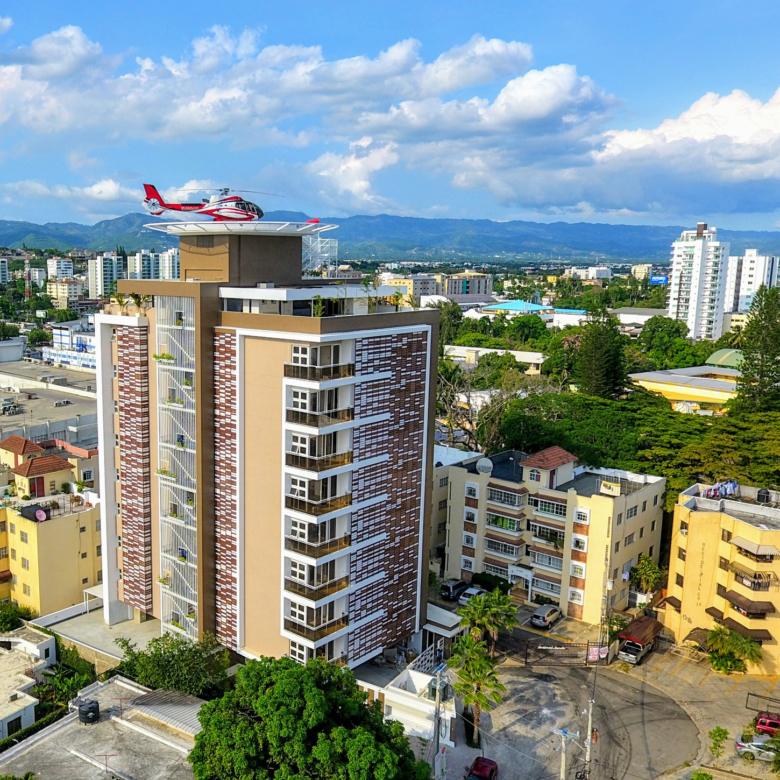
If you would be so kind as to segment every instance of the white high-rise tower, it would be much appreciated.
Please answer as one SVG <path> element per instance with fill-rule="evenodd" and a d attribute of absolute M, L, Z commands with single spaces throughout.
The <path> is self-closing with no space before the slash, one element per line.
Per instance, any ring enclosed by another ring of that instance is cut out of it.
<path fill-rule="evenodd" d="M 729 256 L 726 279 L 725 304 L 725 312 L 746 312 L 750 309 L 754 296 L 761 286 L 771 287 L 776 286 L 780 283 L 780 258 L 773 256 L 767 256 L 759 255 L 757 249 L 746 249 L 743 255 Z"/>
<path fill-rule="evenodd" d="M 718 339 L 722 333 L 726 282 L 726 269 L 730 243 L 718 241 L 716 228 L 708 228 L 707 223 L 698 223 L 696 230 L 684 231 L 672 247 L 672 269 L 669 292 L 668 313 L 669 318 L 687 322 L 689 336 L 694 339 Z"/>

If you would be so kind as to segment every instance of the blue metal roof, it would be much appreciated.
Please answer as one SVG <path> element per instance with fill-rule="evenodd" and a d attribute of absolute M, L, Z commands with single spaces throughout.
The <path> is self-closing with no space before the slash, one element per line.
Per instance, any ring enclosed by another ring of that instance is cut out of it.
<path fill-rule="evenodd" d="M 552 307 L 537 304 L 521 300 L 512 300 L 494 304 L 483 307 L 483 310 L 504 310 L 518 312 L 530 312 L 549 311 Z"/>
<path fill-rule="evenodd" d="M 587 310 L 577 309 L 554 308 L 554 312 L 562 314 L 570 314 L 583 315 L 587 313 Z"/>

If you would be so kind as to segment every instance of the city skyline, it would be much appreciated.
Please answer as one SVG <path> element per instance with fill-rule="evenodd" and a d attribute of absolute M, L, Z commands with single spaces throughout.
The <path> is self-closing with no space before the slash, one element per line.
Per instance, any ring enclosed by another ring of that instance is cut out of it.
<path fill-rule="evenodd" d="M 267 210 L 300 210 L 315 214 L 391 213 L 431 216 L 693 225 L 699 218 L 726 228 L 775 228 L 780 222 L 773 189 L 780 172 L 774 161 L 780 99 L 771 75 L 775 54 L 771 33 L 780 11 L 765 2 L 738 9 L 730 2 L 625 9 L 612 2 L 555 8 L 489 3 L 479 13 L 440 4 L 396 4 L 391 15 L 345 2 L 324 21 L 316 5 L 304 3 L 294 19 L 283 9 L 261 8 L 254 14 L 195 3 L 186 16 L 165 5 L 140 15 L 127 4 L 96 11 L 85 3 L 37 3 L 35 9 L 11 1 L 0 19 L 1 197 L 6 219 L 90 222 L 140 209 L 142 181 L 153 180 L 172 197 L 186 189 L 227 185 L 276 193 L 254 197 Z M 700 27 L 708 45 L 693 45 Z M 739 57 L 722 56 L 736 45 Z"/>

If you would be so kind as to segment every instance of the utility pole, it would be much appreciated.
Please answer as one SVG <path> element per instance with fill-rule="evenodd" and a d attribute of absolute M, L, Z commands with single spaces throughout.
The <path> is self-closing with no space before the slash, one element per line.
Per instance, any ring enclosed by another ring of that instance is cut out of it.
<path fill-rule="evenodd" d="M 586 748 L 585 753 L 586 779 L 590 777 L 591 760 L 592 732 L 592 715 L 594 700 L 592 697 L 588 704 L 588 719 L 585 744 Z"/>
<path fill-rule="evenodd" d="M 441 706 L 441 685 L 442 673 L 446 668 L 446 664 L 442 661 L 434 668 L 435 680 L 435 703 L 434 726 L 434 740 L 433 763 L 434 773 L 441 772 L 442 763 L 446 768 L 446 760 L 444 756 L 440 754 Z M 434 774 L 438 779 L 438 775 Z"/>
<path fill-rule="evenodd" d="M 565 730 L 561 730 L 560 734 L 561 738 L 561 749 L 560 772 L 559 776 L 560 780 L 566 780 L 566 735 Z"/>

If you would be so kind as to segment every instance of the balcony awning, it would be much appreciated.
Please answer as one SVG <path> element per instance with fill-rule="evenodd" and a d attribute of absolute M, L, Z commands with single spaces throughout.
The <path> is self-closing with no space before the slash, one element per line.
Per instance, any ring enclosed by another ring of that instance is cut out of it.
<path fill-rule="evenodd" d="M 777 579 L 773 571 L 752 571 L 737 563 L 733 562 L 729 564 L 729 570 L 738 575 L 747 579 L 756 581 L 771 582 Z"/>
<path fill-rule="evenodd" d="M 727 618 L 724 622 L 724 626 L 746 637 L 758 642 L 769 641 L 773 639 L 772 635 L 767 629 L 752 629 L 744 626 L 732 618 Z"/>
<path fill-rule="evenodd" d="M 771 602 L 765 601 L 754 601 L 732 590 L 726 592 L 725 597 L 730 603 L 749 613 L 757 613 L 766 614 L 775 612 L 775 607 Z"/>
<path fill-rule="evenodd" d="M 716 622 L 721 623 L 723 622 L 724 613 L 720 610 L 714 607 L 709 607 L 705 610 L 706 614 L 707 614 L 714 618 Z"/>
<path fill-rule="evenodd" d="M 701 647 L 706 649 L 709 632 L 707 629 L 701 628 L 694 628 L 686 635 L 683 641 L 688 642 L 692 642 Z"/>
<path fill-rule="evenodd" d="M 733 537 L 731 540 L 732 544 L 745 550 L 755 555 L 766 556 L 780 556 L 780 551 L 772 545 L 762 545 L 756 542 L 740 537 Z"/>
<path fill-rule="evenodd" d="M 679 598 L 672 596 L 668 596 L 660 602 L 658 606 L 661 607 L 667 604 L 680 611 L 681 605 L 681 601 Z"/>

